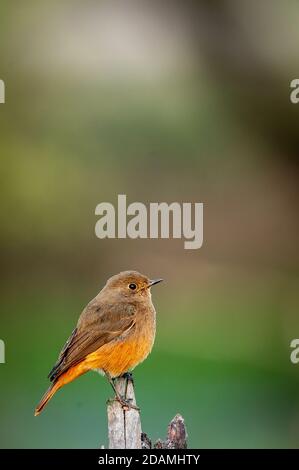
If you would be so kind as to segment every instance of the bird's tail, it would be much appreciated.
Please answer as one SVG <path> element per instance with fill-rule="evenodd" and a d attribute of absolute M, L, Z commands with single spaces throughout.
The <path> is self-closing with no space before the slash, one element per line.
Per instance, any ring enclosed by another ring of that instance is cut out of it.
<path fill-rule="evenodd" d="M 37 406 L 35 410 L 35 416 L 39 415 L 43 409 L 47 404 L 56 392 L 62 387 L 75 379 L 86 372 L 90 369 L 89 365 L 84 364 L 84 360 L 83 362 L 72 367 L 65 372 L 56 379 L 54 381 L 46 392 Z"/>
<path fill-rule="evenodd" d="M 60 382 L 58 382 L 51 384 L 51 385 L 41 399 L 37 406 L 36 406 L 34 415 L 36 416 L 40 414 L 44 408 L 53 396 L 60 387 L 61 385 L 58 383 Z"/>

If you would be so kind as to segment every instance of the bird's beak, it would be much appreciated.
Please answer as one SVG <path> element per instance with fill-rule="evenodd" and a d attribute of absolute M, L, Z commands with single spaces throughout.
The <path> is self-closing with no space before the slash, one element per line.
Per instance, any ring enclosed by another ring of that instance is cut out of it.
<path fill-rule="evenodd" d="M 163 279 L 158 279 L 154 280 L 150 280 L 149 285 L 148 283 L 148 288 L 152 287 L 154 285 L 159 283 L 163 281 Z"/>

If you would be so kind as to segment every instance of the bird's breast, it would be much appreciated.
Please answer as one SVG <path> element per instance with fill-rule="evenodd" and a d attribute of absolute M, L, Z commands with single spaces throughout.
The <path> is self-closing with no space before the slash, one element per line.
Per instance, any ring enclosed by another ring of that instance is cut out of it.
<path fill-rule="evenodd" d="M 86 361 L 91 369 L 100 369 L 109 372 L 112 377 L 117 377 L 132 369 L 145 359 L 151 351 L 154 342 L 156 329 L 155 312 L 153 308 L 147 315 L 141 315 L 136 318 L 136 323 L 134 327 L 125 337 L 116 339 L 104 345 L 96 351 L 87 356 Z"/>

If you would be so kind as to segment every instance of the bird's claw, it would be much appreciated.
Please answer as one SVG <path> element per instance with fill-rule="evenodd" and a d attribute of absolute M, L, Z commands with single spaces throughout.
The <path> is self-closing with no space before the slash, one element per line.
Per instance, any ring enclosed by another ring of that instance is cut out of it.
<path fill-rule="evenodd" d="M 140 408 L 137 406 L 131 403 L 132 401 L 132 399 L 126 399 L 122 397 L 118 396 L 116 396 L 115 399 L 121 404 L 122 408 L 126 411 L 130 409 L 134 409 L 135 410 L 140 411 Z"/>

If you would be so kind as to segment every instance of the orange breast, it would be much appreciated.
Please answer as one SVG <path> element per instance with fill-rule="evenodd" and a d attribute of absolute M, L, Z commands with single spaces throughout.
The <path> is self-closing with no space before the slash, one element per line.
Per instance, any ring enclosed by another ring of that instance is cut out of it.
<path fill-rule="evenodd" d="M 123 341 L 113 342 L 103 346 L 96 351 L 88 355 L 84 361 L 85 365 L 86 366 L 91 369 L 101 369 L 109 372 L 112 377 L 116 377 L 121 375 L 134 367 L 144 360 L 150 352 L 153 344 L 153 338 L 144 336 L 140 337 L 133 336 Z"/>

